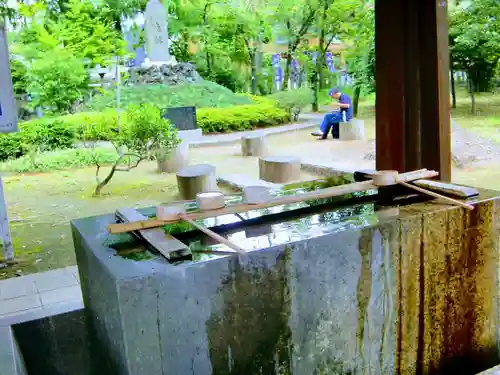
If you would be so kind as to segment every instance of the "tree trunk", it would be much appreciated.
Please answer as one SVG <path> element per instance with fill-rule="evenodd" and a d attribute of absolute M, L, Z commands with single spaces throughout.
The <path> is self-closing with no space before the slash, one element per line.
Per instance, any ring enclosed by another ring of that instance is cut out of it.
<path fill-rule="evenodd" d="M 313 98 L 312 107 L 312 111 L 317 113 L 319 109 L 318 96 L 319 87 L 318 82 L 318 73 L 315 67 L 314 70 L 312 81 Z"/>
<path fill-rule="evenodd" d="M 313 85 L 313 103 L 312 108 L 315 113 L 319 110 L 319 105 L 318 101 L 319 91 L 322 88 L 324 79 L 323 70 L 324 43 L 325 34 L 323 26 L 320 30 L 318 49 L 314 68 Z"/>
<path fill-rule="evenodd" d="M 455 84 L 454 71 L 452 67 L 450 70 L 450 85 L 452 100 L 452 108 L 456 108 L 456 97 Z"/>
<path fill-rule="evenodd" d="M 290 71 L 292 63 L 292 54 L 291 47 L 290 45 L 287 54 L 286 64 L 285 69 L 283 82 L 282 89 L 284 91 L 288 89 L 288 83 L 290 76 Z"/>
<path fill-rule="evenodd" d="M 116 171 L 117 165 L 119 164 L 114 164 L 116 165 L 113 165 L 109 173 L 104 180 L 97 184 L 94 194 L 94 196 L 99 196 L 103 188 L 110 182 Z"/>
<path fill-rule="evenodd" d="M 361 86 L 357 85 L 356 85 L 354 89 L 353 98 L 353 112 L 355 118 L 358 115 L 359 99 L 360 98 Z"/>
<path fill-rule="evenodd" d="M 318 43 L 318 55 L 316 61 L 316 69 L 318 76 L 318 81 L 319 79 L 318 85 L 319 89 L 323 89 L 325 85 L 324 80 L 324 73 L 323 71 L 325 51 L 325 32 L 324 25 L 329 4 L 329 2 L 325 1 L 320 28 L 319 38 Z"/>
<path fill-rule="evenodd" d="M 256 51 L 254 51 L 250 54 L 251 60 L 251 94 L 253 95 L 257 95 L 258 82 L 257 75 L 257 62 Z"/>
<path fill-rule="evenodd" d="M 210 79 L 211 77 L 211 58 L 210 54 L 207 50 L 205 53 L 206 58 L 207 70 L 207 75 Z M 207 2 L 204 7 L 202 19 L 203 19 L 203 24 L 205 27 L 208 23 L 208 10 L 210 5 L 211 4 Z M 205 44 L 204 48 L 207 48 L 207 40 L 205 40 Z"/>
<path fill-rule="evenodd" d="M 475 104 L 475 95 L 474 91 L 475 91 L 473 79 L 470 76 L 470 74 L 468 75 L 469 91 L 471 99 L 471 114 L 474 115 L 475 115 L 476 111 Z"/>

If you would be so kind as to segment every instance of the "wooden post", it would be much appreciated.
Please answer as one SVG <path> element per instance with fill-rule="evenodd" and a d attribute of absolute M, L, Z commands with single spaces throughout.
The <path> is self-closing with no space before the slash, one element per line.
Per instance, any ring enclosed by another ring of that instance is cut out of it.
<path fill-rule="evenodd" d="M 439 170 L 441 179 L 447 181 L 451 180 L 451 153 L 449 103 L 449 72 L 447 20 L 447 2 L 443 0 L 375 0 L 376 34 L 376 80 L 376 169 L 381 170 L 397 170 L 401 172 L 422 168 Z"/>
<path fill-rule="evenodd" d="M 259 158 L 259 178 L 265 181 L 275 183 L 284 183 L 292 181 L 298 181 L 300 177 L 301 166 L 300 159 L 294 157 L 280 156 L 275 156 L 271 157 Z"/>
<path fill-rule="evenodd" d="M 184 199 L 195 199 L 197 194 L 202 192 L 217 191 L 218 189 L 216 181 L 216 169 L 214 166 L 207 164 L 200 164 L 186 167 L 177 172 L 177 180 L 179 192 L 183 200 Z"/>

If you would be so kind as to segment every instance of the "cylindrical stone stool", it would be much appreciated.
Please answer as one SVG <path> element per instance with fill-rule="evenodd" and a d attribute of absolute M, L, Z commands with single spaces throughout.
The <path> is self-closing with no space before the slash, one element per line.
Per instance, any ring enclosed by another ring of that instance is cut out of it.
<path fill-rule="evenodd" d="M 186 167 L 177 172 L 177 182 L 180 195 L 182 199 L 189 200 L 195 199 L 197 194 L 201 192 L 218 191 L 216 176 L 216 167 L 208 164 L 199 164 Z"/>
<path fill-rule="evenodd" d="M 267 144 L 265 134 L 264 132 L 256 132 L 252 134 L 242 136 L 241 141 L 242 156 L 252 156 L 263 157 L 267 155 Z"/>
<path fill-rule="evenodd" d="M 183 141 L 174 149 L 169 151 L 159 150 L 157 153 L 157 173 L 173 173 L 178 171 L 188 166 L 189 164 L 189 143 Z"/>
<path fill-rule="evenodd" d="M 344 123 L 339 123 L 339 140 L 343 141 L 356 140 L 365 140 L 365 131 L 364 120 L 352 119 L 351 121 Z"/>
<path fill-rule="evenodd" d="M 300 178 L 301 164 L 300 159 L 294 157 L 282 156 L 274 156 L 270 157 L 259 158 L 259 178 L 265 181 L 275 183 L 284 183 L 299 180 Z"/>

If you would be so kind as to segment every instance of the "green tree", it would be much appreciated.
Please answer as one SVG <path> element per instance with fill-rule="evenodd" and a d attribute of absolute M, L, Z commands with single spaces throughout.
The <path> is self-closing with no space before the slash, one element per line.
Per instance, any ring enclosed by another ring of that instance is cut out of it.
<path fill-rule="evenodd" d="M 34 60 L 30 65 L 27 72 L 27 90 L 32 96 L 32 100 L 31 104 L 35 107 L 41 106 L 47 108 L 54 108 L 59 112 L 70 112 L 74 103 L 78 100 L 83 100 L 84 96 L 88 89 L 88 74 L 81 60 L 75 56 L 68 50 L 58 48 L 47 52 L 41 52 L 38 59 Z"/>
<path fill-rule="evenodd" d="M 347 51 L 347 68 L 349 75 L 354 79 L 353 109 L 354 115 L 357 115 L 359 99 L 361 91 L 369 92 L 373 92 L 375 88 L 375 36 L 374 13 L 373 1 L 366 1 L 363 5 L 355 7 L 354 17 L 357 19 L 352 24 L 354 29 L 350 30 L 351 35 L 355 35 L 351 48 Z"/>
<path fill-rule="evenodd" d="M 122 56 L 125 51 L 125 44 L 121 36 L 114 28 L 112 24 L 108 19 L 109 12 L 109 8 L 98 8 L 91 2 L 87 0 L 70 0 L 67 5 L 67 10 L 57 23 L 53 23 L 51 29 L 56 38 L 66 49 L 70 49 L 73 54 L 81 58 L 90 60 L 92 65 L 98 64 L 103 65 L 109 63 L 111 57 L 116 56 Z"/>
<path fill-rule="evenodd" d="M 316 18 L 319 3 L 315 0 L 309 0 L 305 1 L 297 0 L 283 0 L 276 6 L 270 10 L 274 15 L 273 25 L 276 29 L 278 36 L 282 37 L 287 40 L 286 65 L 285 64 L 283 90 L 288 89 L 288 83 L 292 62 L 300 46 L 306 42 L 307 35 Z"/>
<path fill-rule="evenodd" d="M 495 0 L 476 0 L 465 6 L 457 6 L 450 14 L 450 48 L 451 60 L 453 65 L 452 70 L 459 70 L 467 72 L 472 105 L 471 111 L 475 114 L 475 104 L 474 93 L 488 91 L 492 86 L 497 73 L 498 64 L 500 57 L 500 20 L 492 15 L 500 14 L 500 3 Z"/>

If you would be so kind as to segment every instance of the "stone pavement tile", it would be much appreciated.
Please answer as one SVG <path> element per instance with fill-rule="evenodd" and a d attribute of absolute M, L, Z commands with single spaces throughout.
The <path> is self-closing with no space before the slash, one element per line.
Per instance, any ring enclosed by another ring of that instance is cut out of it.
<path fill-rule="evenodd" d="M 0 315 L 0 326 L 9 326 L 17 324 L 35 320 L 43 318 L 47 316 L 44 311 L 40 306 L 36 308 L 32 309 L 13 313 L 4 315 Z"/>
<path fill-rule="evenodd" d="M 52 316 L 61 314 L 82 309 L 85 308 L 81 297 L 73 300 L 55 303 L 49 305 L 45 305 L 42 307 L 43 311 L 46 316 Z"/>
<path fill-rule="evenodd" d="M 82 295 L 80 285 L 76 284 L 78 285 L 69 286 L 48 291 L 40 292 L 41 301 L 44 306 L 62 302 L 77 300 L 82 300 Z M 72 275 L 74 281 L 76 281 Z"/>
<path fill-rule="evenodd" d="M 14 313 L 31 309 L 40 308 L 41 304 L 40 299 L 38 294 L 32 294 L 24 296 L 0 301 L 0 316 Z"/>
<path fill-rule="evenodd" d="M 74 274 L 65 268 L 61 269 L 58 269 L 37 274 L 34 280 L 36 287 L 39 292 L 49 291 L 71 286 L 78 285 L 78 282 L 74 276 Z"/>
<path fill-rule="evenodd" d="M 0 301 L 8 299 L 15 298 L 27 295 L 36 294 L 37 290 L 34 283 L 32 279 L 27 277 L 18 277 L 0 281 Z"/>

